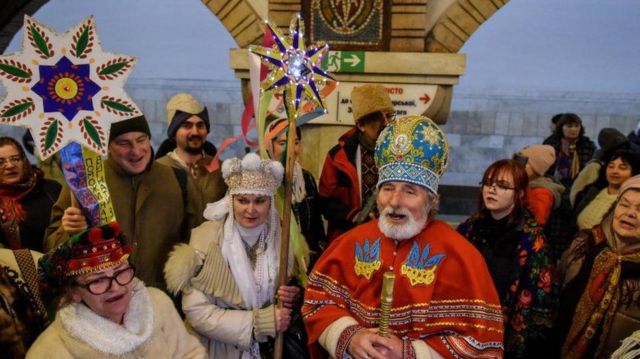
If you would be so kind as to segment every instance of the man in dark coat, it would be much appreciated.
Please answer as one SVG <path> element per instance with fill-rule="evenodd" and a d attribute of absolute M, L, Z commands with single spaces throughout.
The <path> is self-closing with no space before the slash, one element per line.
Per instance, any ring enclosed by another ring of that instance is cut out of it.
<path fill-rule="evenodd" d="M 131 258 L 132 263 L 136 266 L 136 275 L 148 285 L 164 289 L 165 285 L 162 269 L 170 251 L 175 244 L 188 241 L 191 229 L 202 222 L 202 210 L 196 197 L 197 191 L 185 172 L 154 162 L 150 140 L 150 130 L 145 117 L 138 117 L 133 119 L 117 122 L 112 125 L 109 141 L 109 157 L 104 164 L 106 181 L 116 218 L 126 236 L 134 248 Z M 71 196 L 69 188 L 65 186 L 52 210 L 51 223 L 46 231 L 45 248 L 51 250 L 74 234 L 84 231 L 89 227 L 82 209 L 71 206 Z"/>
<path fill-rule="evenodd" d="M 389 120 L 394 114 L 394 107 L 384 86 L 367 84 L 353 89 L 351 95 L 352 109 L 355 126 L 340 137 L 337 144 L 327 153 L 319 182 L 319 193 L 323 216 L 328 222 L 328 240 L 335 238 L 340 234 L 369 219 L 370 215 L 375 209 L 375 188 L 378 178 L 378 173 L 374 161 L 374 149 L 377 138 Z"/>

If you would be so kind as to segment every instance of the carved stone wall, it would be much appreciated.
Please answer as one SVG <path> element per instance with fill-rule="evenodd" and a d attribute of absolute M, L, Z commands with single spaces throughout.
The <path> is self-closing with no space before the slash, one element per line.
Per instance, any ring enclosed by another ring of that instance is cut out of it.
<path fill-rule="evenodd" d="M 498 10 L 508 2 L 508 0 L 456 0 L 440 14 L 432 27 L 428 29 L 426 38 L 424 51 L 431 52 L 457 53 L 464 44 L 474 32 Z"/>
<path fill-rule="evenodd" d="M 498 10 L 508 2 L 507 0 L 382 0 L 386 7 L 390 2 L 390 21 L 386 51 L 399 52 L 433 52 L 456 53 L 474 32 Z M 312 1 L 290 0 L 269 0 L 267 10 L 259 6 L 265 1 L 253 0 L 203 0 L 204 4 L 223 22 L 240 47 L 259 43 L 262 35 L 261 22 L 267 18 L 285 30 L 292 16 L 303 11 Z M 353 3 L 365 3 L 363 0 Z"/>

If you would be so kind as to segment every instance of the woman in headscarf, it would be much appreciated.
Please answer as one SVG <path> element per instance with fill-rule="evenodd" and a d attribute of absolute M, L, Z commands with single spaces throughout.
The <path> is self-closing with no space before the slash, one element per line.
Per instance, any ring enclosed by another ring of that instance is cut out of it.
<path fill-rule="evenodd" d="M 458 231 L 470 241 L 482 254 L 486 262 L 497 290 L 505 317 L 505 358 L 518 358 L 545 357 L 546 353 L 544 343 L 552 326 L 555 314 L 556 292 L 552 282 L 555 267 L 546 250 L 546 240 L 541 228 L 526 206 L 525 202 L 528 179 L 524 166 L 514 160 L 499 160 L 487 168 L 481 181 L 480 210 L 459 226 Z"/>
<path fill-rule="evenodd" d="M 558 323 L 558 333 L 565 335 L 562 347 L 562 358 L 609 358 L 622 341 L 640 327 L 640 176 L 634 176 L 623 183 L 612 206 L 600 223 L 589 230 L 581 231 L 561 258 L 559 265 L 559 278 L 562 285 L 560 316 Z"/>
<path fill-rule="evenodd" d="M 326 247 L 326 237 L 318 200 L 318 190 L 316 181 L 312 174 L 303 168 L 298 161 L 300 153 L 300 141 L 302 140 L 300 128 L 296 126 L 296 139 L 294 149 L 293 187 L 292 208 L 301 232 L 305 239 L 309 247 L 314 253 L 313 258 L 317 258 L 323 252 Z M 288 123 L 286 119 L 282 118 L 278 119 L 273 119 L 267 126 L 265 132 L 265 147 L 269 157 L 273 160 L 285 163 Z M 311 269 L 313 262 L 308 264 L 308 269 Z"/>
<path fill-rule="evenodd" d="M 165 276 L 168 288 L 175 293 L 182 291 L 182 307 L 188 322 L 208 343 L 210 358 L 259 358 L 268 356 L 268 345 L 264 345 L 279 332 L 284 332 L 289 326 L 292 306 L 300 294 L 297 287 L 283 285 L 276 289 L 279 260 L 280 234 L 280 219 L 274 203 L 274 193 L 282 182 L 283 168 L 279 161 L 261 160 L 255 153 L 249 153 L 241 160 L 237 158 L 226 160 L 222 166 L 223 177 L 228 186 L 227 194 L 223 199 L 207 206 L 203 216 L 208 220 L 193 230 L 189 245 L 180 245 L 171 253 L 165 268 Z M 279 308 L 274 304 L 275 294 L 282 300 L 284 307 Z"/>
<path fill-rule="evenodd" d="M 582 122 L 579 116 L 573 113 L 565 113 L 560 115 L 554 134 L 545 140 L 544 144 L 553 146 L 556 151 L 556 163 L 548 170 L 548 174 L 553 176 L 567 188 L 569 188 L 578 174 L 591 159 L 595 151 L 596 147 L 593 141 L 586 136 Z"/>
<path fill-rule="evenodd" d="M 135 277 L 135 268 L 127 261 L 132 248 L 127 242 L 117 222 L 84 231 L 73 236 L 40 259 L 39 263 L 46 279 L 47 293 L 57 293 L 61 299 L 55 320 L 38 338 L 27 353 L 27 358 L 54 358 L 58 359 L 85 358 L 167 358 L 206 358 L 206 350 L 195 336 L 188 333 L 170 298 L 159 289 L 148 287 Z"/>
<path fill-rule="evenodd" d="M 57 182 L 43 178 L 43 172 L 30 164 L 21 145 L 11 137 L 0 137 L 0 246 L 12 249 L 19 249 L 26 248 L 41 252 L 43 251 L 44 232 L 49 223 L 51 209 L 58 197 L 61 187 Z"/>

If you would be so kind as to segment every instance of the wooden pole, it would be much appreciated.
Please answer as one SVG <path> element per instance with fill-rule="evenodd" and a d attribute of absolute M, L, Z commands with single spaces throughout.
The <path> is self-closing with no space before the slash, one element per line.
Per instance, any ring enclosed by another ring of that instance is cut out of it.
<path fill-rule="evenodd" d="M 294 150 L 296 138 L 296 131 L 297 113 L 294 109 L 293 113 L 289 113 L 288 120 L 289 124 L 287 132 L 286 166 L 285 171 L 284 191 L 282 221 L 282 226 L 279 269 L 276 290 L 282 285 L 287 285 L 288 275 L 289 243 L 292 207 L 292 196 L 293 188 L 292 184 L 294 163 Z M 277 333 L 275 341 L 274 352 L 274 359 L 282 359 L 283 339 L 283 333 Z M 278 297 L 277 304 L 277 308 L 283 308 L 283 302 Z"/>
<path fill-rule="evenodd" d="M 71 206 L 77 208 L 81 208 L 81 207 L 73 192 L 71 189 L 69 190 L 71 202 Z"/>

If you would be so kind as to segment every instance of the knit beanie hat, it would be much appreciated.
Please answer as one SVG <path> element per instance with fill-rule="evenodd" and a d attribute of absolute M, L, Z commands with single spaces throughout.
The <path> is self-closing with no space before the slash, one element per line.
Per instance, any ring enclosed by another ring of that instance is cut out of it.
<path fill-rule="evenodd" d="M 603 151 L 615 150 L 625 145 L 629 142 L 626 136 L 618 130 L 614 128 L 604 128 L 599 132 L 597 140 L 600 147 Z"/>
<path fill-rule="evenodd" d="M 192 116 L 195 115 L 201 118 L 204 122 L 207 129 L 207 134 L 210 130 L 210 123 L 207 108 L 200 103 L 195 97 L 187 93 L 180 93 L 175 95 L 168 101 L 166 106 L 168 125 L 167 134 L 169 138 L 173 138 L 181 125 Z"/>
<path fill-rule="evenodd" d="M 394 112 L 394 107 L 386 89 L 382 85 L 367 84 L 359 87 L 354 87 L 351 93 L 351 99 L 354 122 L 357 124 L 360 119 L 367 115 L 377 112 Z"/>
<path fill-rule="evenodd" d="M 144 116 L 140 116 L 122 121 L 115 122 L 111 125 L 109 139 L 110 144 L 114 139 L 123 134 L 131 132 L 142 132 L 146 134 L 151 138 L 151 134 L 149 126 L 147 121 Z"/>
<path fill-rule="evenodd" d="M 519 154 L 527 158 L 527 163 L 529 163 L 534 172 L 539 175 L 544 175 L 549 168 L 554 164 L 556 159 L 555 150 L 552 146 L 548 145 L 532 145 L 526 147 L 519 151 Z"/>
<path fill-rule="evenodd" d="M 628 139 L 618 130 L 614 128 L 602 128 L 599 133 L 597 140 L 599 147 L 594 153 L 593 158 L 607 163 L 613 153 L 619 150 L 628 149 L 630 145 Z"/>

